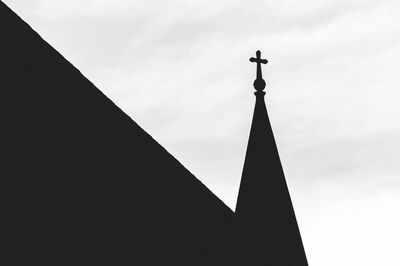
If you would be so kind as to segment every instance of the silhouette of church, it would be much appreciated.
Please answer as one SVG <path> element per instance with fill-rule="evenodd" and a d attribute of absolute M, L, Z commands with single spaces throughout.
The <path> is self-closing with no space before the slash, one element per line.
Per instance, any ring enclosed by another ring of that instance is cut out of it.
<path fill-rule="evenodd" d="M 17 252 L 21 255 L 14 258 L 14 262 L 35 262 L 27 253 L 35 253 L 35 257 L 45 258 L 52 254 L 60 254 L 51 264 L 58 265 L 70 259 L 77 265 L 89 264 L 178 265 L 248 265 L 259 266 L 307 265 L 296 221 L 264 104 L 260 63 L 264 63 L 259 54 L 253 61 L 257 62 L 258 74 L 255 84 L 257 90 L 256 105 L 237 206 L 236 215 L 172 156 L 103 94 L 74 67 L 3 3 L 0 1 L 0 111 L 1 117 L 0 218 L 0 245 L 5 255 Z"/>
<path fill-rule="evenodd" d="M 256 101 L 252 123 L 239 192 L 236 209 L 236 214 L 249 224 L 267 240 L 286 258 L 294 265 L 308 265 L 301 238 L 284 175 L 264 100 L 264 91 L 266 84 L 262 77 L 261 64 L 265 64 L 269 61 L 261 58 L 261 51 L 256 51 L 257 58 L 251 58 L 250 61 L 257 63 L 257 75 L 254 84 Z"/>

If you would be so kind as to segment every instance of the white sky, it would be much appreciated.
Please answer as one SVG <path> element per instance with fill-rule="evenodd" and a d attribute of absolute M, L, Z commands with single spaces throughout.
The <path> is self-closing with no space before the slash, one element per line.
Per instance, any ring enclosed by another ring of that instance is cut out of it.
<path fill-rule="evenodd" d="M 368 265 L 400 266 L 400 260 L 400 53 L 400 0 L 323 0 L 319 1 L 279 0 L 252 1 L 246 0 L 157 1 L 151 0 L 4 0 L 12 8 L 119 106 L 166 148 L 230 207 L 234 209 L 244 159 L 254 104 L 252 85 L 255 75 L 255 65 L 247 61 L 259 48 L 270 62 L 263 70 L 267 85 L 266 101 L 310 265 L 315 266 L 343 266 Z"/>

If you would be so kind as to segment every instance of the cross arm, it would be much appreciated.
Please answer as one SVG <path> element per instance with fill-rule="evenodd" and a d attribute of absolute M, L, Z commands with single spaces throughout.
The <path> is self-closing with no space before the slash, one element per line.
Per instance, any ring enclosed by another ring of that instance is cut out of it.
<path fill-rule="evenodd" d="M 250 60 L 250 62 L 257 62 L 258 63 L 259 62 L 263 64 L 267 64 L 268 62 L 268 60 L 264 59 L 259 59 L 252 57 L 248 60 Z"/>

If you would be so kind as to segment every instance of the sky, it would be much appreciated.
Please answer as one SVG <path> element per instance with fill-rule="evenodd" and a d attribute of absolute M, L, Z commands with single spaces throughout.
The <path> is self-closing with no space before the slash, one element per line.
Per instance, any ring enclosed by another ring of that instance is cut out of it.
<path fill-rule="evenodd" d="M 267 83 L 266 103 L 310 266 L 342 266 L 369 265 L 400 266 L 400 260 L 400 42 L 400 2 L 396 0 L 302 0 L 201 0 L 197 1 L 171 0 L 2 0 L 8 5 L 110 98 L 231 208 L 235 207 L 255 100 L 252 84 L 256 68 L 248 60 L 258 49 L 269 62 L 263 69 L 263 76 Z"/>

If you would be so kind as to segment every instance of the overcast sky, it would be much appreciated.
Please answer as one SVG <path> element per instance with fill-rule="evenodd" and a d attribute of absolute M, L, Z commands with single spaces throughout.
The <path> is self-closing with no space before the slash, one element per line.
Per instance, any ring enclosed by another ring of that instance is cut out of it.
<path fill-rule="evenodd" d="M 255 75 L 255 65 L 247 61 L 259 48 L 270 63 L 262 68 L 267 82 L 266 102 L 309 261 L 311 266 L 400 266 L 400 2 L 396 0 L 313 0 L 266 0 L 262 1 L 236 0 L 167 1 L 143 0 L 3 0 L 92 81 L 99 88 L 181 162 L 233 210 L 235 205 L 255 101 L 252 86 Z"/>

